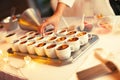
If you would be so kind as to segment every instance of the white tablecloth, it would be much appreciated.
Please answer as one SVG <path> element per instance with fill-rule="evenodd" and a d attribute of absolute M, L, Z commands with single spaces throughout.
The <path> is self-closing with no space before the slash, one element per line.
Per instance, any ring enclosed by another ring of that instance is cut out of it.
<path fill-rule="evenodd" d="M 120 48 L 120 34 L 118 33 L 113 32 L 108 34 L 103 35 L 99 35 L 99 39 L 100 38 L 98 42 L 88 50 L 85 52 L 83 56 L 82 56 L 76 61 L 74 63 L 63 66 L 55 66 L 44 64 L 34 61 L 33 61 L 28 65 L 24 67 L 17 71 L 7 66 L 1 68 L 2 70 L 13 74 L 20 75 L 27 78 L 29 80 L 77 80 L 76 76 L 76 72 L 80 71 L 85 69 L 96 65 L 102 63 L 99 60 L 94 57 L 94 49 L 98 48 L 102 48 L 103 50 L 107 52 L 108 53 L 103 55 L 106 56 L 108 56 L 107 60 L 108 59 L 112 60 L 117 66 L 120 70 L 119 60 L 120 60 L 118 56 L 120 56 L 119 52 Z M 24 62 L 24 60 L 20 58 L 11 56 L 10 55 L 9 60 L 13 66 L 21 66 Z M 10 46 L 11 45 L 3 41 L 1 41 L 0 44 L 0 49 L 4 51 L 2 52 L 6 52 L 6 51 Z M 71 25 L 79 24 L 79 18 L 68 18 L 67 21 Z M 116 80 L 118 79 L 113 79 L 112 75 L 107 75 L 109 76 L 104 76 L 97 79 L 94 80 Z M 16 32 L 19 32 L 20 35 L 22 31 L 20 29 L 16 29 Z M 61 26 L 65 24 L 60 25 Z M 114 18 L 116 18 L 115 16 Z M 102 52 L 101 54 L 103 54 Z"/>

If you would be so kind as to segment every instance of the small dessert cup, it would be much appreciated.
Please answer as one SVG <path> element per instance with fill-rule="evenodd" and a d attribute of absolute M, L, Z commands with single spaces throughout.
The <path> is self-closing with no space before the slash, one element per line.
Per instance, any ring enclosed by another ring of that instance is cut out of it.
<path fill-rule="evenodd" d="M 67 44 L 60 44 L 62 45 L 57 46 L 55 50 L 56 50 L 56 54 L 57 56 L 60 60 L 65 60 L 70 58 L 71 54 L 71 50 L 69 45 Z"/>
<path fill-rule="evenodd" d="M 42 42 L 35 44 L 35 48 L 34 48 L 37 55 L 40 56 L 45 56 L 46 55 L 45 52 L 44 48 L 46 44 L 45 42 Z"/>
<path fill-rule="evenodd" d="M 84 44 L 88 43 L 89 37 L 88 38 L 88 33 L 84 31 L 80 32 L 78 32 L 76 33 L 76 37 L 80 38 L 80 41 L 81 45 L 86 45 Z"/>
<path fill-rule="evenodd" d="M 67 45 L 68 43 L 70 47 L 72 52 L 78 51 L 80 48 L 81 43 L 80 45 L 80 39 L 77 37 L 72 37 L 67 39 Z"/>
<path fill-rule="evenodd" d="M 56 51 L 55 53 L 55 48 L 57 45 L 58 44 L 50 43 L 45 46 L 45 51 L 46 55 L 50 58 L 57 58 Z"/>

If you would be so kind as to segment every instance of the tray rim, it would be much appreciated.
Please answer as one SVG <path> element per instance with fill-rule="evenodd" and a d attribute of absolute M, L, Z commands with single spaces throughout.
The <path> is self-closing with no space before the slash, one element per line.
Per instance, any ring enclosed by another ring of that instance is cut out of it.
<path fill-rule="evenodd" d="M 98 35 L 95 35 L 95 34 L 89 34 L 89 36 L 92 36 L 92 38 L 89 39 L 89 42 L 87 44 L 83 45 L 83 47 L 82 48 L 80 48 L 80 50 L 77 51 L 76 52 L 72 53 L 72 56 L 69 59 L 66 60 L 60 60 L 61 59 L 55 58 L 56 59 L 48 58 L 48 57 L 42 57 L 35 54 L 33 56 L 32 54 L 28 54 L 29 53 L 13 52 L 13 54 L 19 55 L 18 56 L 23 56 L 24 57 L 24 56 L 27 56 L 27 55 L 30 56 L 31 58 L 36 59 L 37 58 L 38 59 L 39 58 L 40 59 L 48 61 L 48 60 L 50 61 L 50 65 L 51 65 L 51 63 L 55 63 L 55 64 L 53 64 L 54 65 L 56 64 L 57 65 L 61 66 L 61 65 L 66 65 L 66 64 L 69 64 L 75 62 L 80 56 L 82 56 L 89 48 L 93 46 L 99 39 Z M 94 41 L 92 39 L 95 39 Z M 84 48 L 86 48 L 85 50 Z M 48 62 L 47 64 L 49 64 Z M 93 38 L 94 37 L 94 38 Z M 73 55 L 74 54 L 74 55 Z"/>

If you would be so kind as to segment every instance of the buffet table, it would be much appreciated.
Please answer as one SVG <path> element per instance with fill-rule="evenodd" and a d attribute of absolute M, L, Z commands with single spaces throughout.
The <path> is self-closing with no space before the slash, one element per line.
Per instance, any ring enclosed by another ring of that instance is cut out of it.
<path fill-rule="evenodd" d="M 120 35 L 119 31 L 115 32 L 115 31 L 110 32 L 112 33 L 104 34 L 97 34 L 99 37 L 99 41 L 95 44 L 80 57 L 74 62 L 70 64 L 61 66 L 48 65 L 46 62 L 46 64 L 42 63 L 41 62 L 39 59 L 32 59 L 32 61 L 24 66 L 23 65 L 25 62 L 23 58 L 23 57 L 11 54 L 8 55 L 8 58 L 11 65 L 12 63 L 12 67 L 8 66 L 9 65 L 5 62 L 4 64 L 0 63 L 0 64 L 4 65 L 0 67 L 1 70 L 5 72 L 19 76 L 21 76 L 28 79 L 29 80 L 77 80 L 76 73 L 80 71 L 91 67 L 101 63 L 94 55 L 94 50 L 98 48 L 100 48 L 104 50 L 106 52 L 101 53 L 105 58 L 114 62 L 119 69 L 120 69 L 119 60 L 120 60 L 118 56 L 120 56 L 119 52 L 120 48 L 120 42 L 119 44 L 120 39 Z M 3 36 L 1 41 L 0 42 L 0 49 L 4 52 L 2 53 L 7 53 L 7 51 L 11 46 L 12 45 L 8 42 L 7 42 L 5 38 L 4 38 L 6 34 L 13 32 L 14 32 L 18 33 L 18 37 L 20 34 L 24 34 L 25 31 L 21 30 L 19 27 L 13 31 L 6 32 L 2 32 Z M 119 80 L 114 76 L 112 76 L 116 74 L 112 74 L 104 76 L 94 79 L 95 80 Z M 71 25 L 78 25 L 80 20 L 80 18 L 66 18 L 66 21 Z M 114 19 L 114 20 L 118 19 L 118 16 L 116 16 L 111 19 L 115 18 Z M 61 23 L 59 26 L 63 26 L 64 28 L 64 24 Z M 1 31 L 5 31 L 4 29 Z M 93 31 L 92 33 L 94 33 Z"/>

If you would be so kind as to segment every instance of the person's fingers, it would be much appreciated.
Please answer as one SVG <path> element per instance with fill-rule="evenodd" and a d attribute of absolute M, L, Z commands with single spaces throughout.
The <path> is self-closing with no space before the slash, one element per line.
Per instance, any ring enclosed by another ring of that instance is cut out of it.
<path fill-rule="evenodd" d="M 44 24 L 42 24 L 40 30 L 41 34 L 45 33 L 44 32 Z"/>
<path fill-rule="evenodd" d="M 41 25 L 39 29 L 39 31 L 42 35 L 44 27 L 45 23 L 46 20 L 43 20 Z"/>
<path fill-rule="evenodd" d="M 46 21 L 43 23 L 42 23 L 40 31 L 43 35 L 45 33 L 45 29 L 46 27 L 49 23 Z"/>
<path fill-rule="evenodd" d="M 54 26 L 54 31 L 56 35 L 57 32 L 57 28 L 58 27 Z"/>
<path fill-rule="evenodd" d="M 43 33 L 42 36 L 45 37 L 45 33 Z"/>
<path fill-rule="evenodd" d="M 40 31 L 40 26 L 38 26 L 37 29 L 38 33 L 42 33 Z"/>

